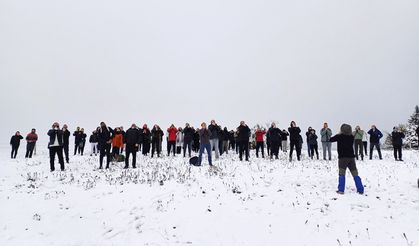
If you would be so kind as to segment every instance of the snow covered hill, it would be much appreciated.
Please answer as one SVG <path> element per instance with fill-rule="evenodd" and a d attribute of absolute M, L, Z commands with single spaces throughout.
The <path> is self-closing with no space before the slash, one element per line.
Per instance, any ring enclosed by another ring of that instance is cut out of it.
<path fill-rule="evenodd" d="M 30 160 L 22 159 L 22 148 L 17 160 L 9 160 L 9 149 L 2 148 L 0 153 L 0 245 L 195 245 L 395 245 L 419 245 L 419 190 L 417 186 L 419 155 L 417 151 L 405 152 L 405 162 L 394 162 L 391 152 L 384 152 L 384 161 L 372 161 L 356 162 L 365 186 L 365 195 L 358 195 L 348 171 L 345 196 L 336 194 L 337 180 L 337 161 L 313 161 L 305 159 L 301 162 L 288 162 L 285 155 L 278 161 L 256 159 L 253 155 L 250 163 L 240 162 L 234 153 L 223 157 L 215 164 L 222 169 L 217 173 L 209 172 L 208 166 L 192 167 L 187 164 L 188 160 L 180 157 L 167 157 L 156 159 L 140 157 L 137 169 L 124 170 L 121 164 L 114 164 L 110 170 L 96 170 L 98 163 L 97 157 L 81 156 L 72 157 L 64 172 L 49 173 L 49 162 L 47 152 L 43 151 Z"/>

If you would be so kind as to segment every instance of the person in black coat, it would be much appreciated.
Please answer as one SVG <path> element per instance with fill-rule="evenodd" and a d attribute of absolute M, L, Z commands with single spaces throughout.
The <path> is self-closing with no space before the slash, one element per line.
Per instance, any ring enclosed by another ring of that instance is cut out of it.
<path fill-rule="evenodd" d="M 270 156 L 271 160 L 275 154 L 275 158 L 278 159 L 279 149 L 280 144 L 281 140 L 281 131 L 278 127 L 277 128 L 275 123 L 272 123 L 267 133 L 267 138 L 270 145 L 271 150 L 270 151 Z"/>
<path fill-rule="evenodd" d="M 306 133 L 307 148 L 308 152 L 308 156 L 311 157 L 312 157 L 311 154 L 311 152 L 309 140 L 309 135 L 311 134 L 311 130 L 314 129 L 310 126 L 309 128 L 308 126 L 308 129 Z"/>
<path fill-rule="evenodd" d="M 200 148 L 200 141 L 199 128 L 196 130 L 192 128 L 194 130 L 193 139 L 192 150 L 195 152 L 199 152 Z"/>
<path fill-rule="evenodd" d="M 98 134 L 98 140 L 100 151 L 100 159 L 99 157 L 100 164 L 99 169 L 103 169 L 103 159 L 106 155 L 107 161 L 106 169 L 110 167 L 109 166 L 111 159 L 111 151 L 110 153 L 111 147 L 112 139 L 114 131 L 103 122 L 100 123 L 100 128 Z"/>
<path fill-rule="evenodd" d="M 140 137 L 141 133 L 140 131 L 135 124 L 132 124 L 131 128 L 130 128 L 125 132 L 124 137 L 125 150 L 126 154 L 125 161 L 125 167 L 123 168 L 127 169 L 129 166 L 129 159 L 131 153 L 133 158 L 132 163 L 132 167 L 136 169 L 136 157 L 137 151 L 140 141 Z"/>
<path fill-rule="evenodd" d="M 289 158 L 291 162 L 292 160 L 292 156 L 294 148 L 296 149 L 297 156 L 297 160 L 300 161 L 301 151 L 301 147 L 302 145 L 301 140 L 302 138 L 300 134 L 301 132 L 300 128 L 295 125 L 297 124 L 293 121 L 292 121 L 289 128 L 288 127 L 288 131 L 290 135 L 290 151 Z"/>
<path fill-rule="evenodd" d="M 55 155 L 59 156 L 58 157 L 59 162 L 61 170 L 62 171 L 64 171 L 65 166 L 64 168 L 63 149 L 63 131 L 59 129 L 59 125 L 56 121 L 52 126 L 52 129 L 49 130 L 47 134 L 50 137 L 48 146 L 49 150 L 50 160 L 50 170 L 51 172 L 55 171 L 55 163 L 54 165 L 55 159 Z"/>
<path fill-rule="evenodd" d="M 354 148 L 354 137 L 352 134 L 352 129 L 350 125 L 344 124 L 341 127 L 341 132 L 338 134 L 330 138 L 329 142 L 337 142 L 338 146 L 337 145 L 338 156 L 339 162 L 338 160 L 339 172 L 339 180 L 338 189 L 337 193 L 344 194 L 345 186 L 345 179 L 346 169 L 349 169 L 354 179 L 358 194 L 364 194 L 364 187 L 362 183 L 361 179 L 358 174 L 358 171 L 356 166 Z"/>
<path fill-rule="evenodd" d="M 18 131 L 11 137 L 10 144 L 12 148 L 11 155 L 12 160 L 13 159 L 15 159 L 20 145 L 20 140 L 23 139 L 23 136 L 21 136 L 19 131 Z"/>
<path fill-rule="evenodd" d="M 396 127 L 394 127 L 393 130 L 391 137 L 392 137 L 392 143 L 394 151 L 394 157 L 396 161 L 403 161 L 402 156 L 402 152 L 403 138 L 405 138 L 405 134 L 399 129 Z"/>
<path fill-rule="evenodd" d="M 151 131 L 152 142 L 152 146 L 151 157 L 153 157 L 155 152 L 157 152 L 157 156 L 160 157 L 161 152 L 162 148 L 162 144 L 164 133 L 158 125 L 154 125 L 153 129 Z"/>
<path fill-rule="evenodd" d="M 239 158 L 241 162 L 243 159 L 243 152 L 245 152 L 245 160 L 248 161 L 249 161 L 249 138 L 251 134 L 251 132 L 250 128 L 246 125 L 244 121 L 242 121 L 241 120 L 240 125 L 237 129 L 237 137 L 239 144 L 240 142 L 239 149 Z"/>
<path fill-rule="evenodd" d="M 150 151 L 151 137 L 151 132 L 148 127 L 147 124 L 144 124 L 142 129 L 141 132 L 141 137 L 140 137 L 142 145 L 142 154 L 145 156 L 147 156 Z"/>
<path fill-rule="evenodd" d="M 80 127 L 77 127 L 73 134 L 74 138 L 74 144 L 75 146 L 74 151 L 74 155 L 76 155 L 79 151 L 80 153 L 79 146 L 80 148 L 81 135 L 79 134 L 80 132 Z"/>
<path fill-rule="evenodd" d="M 314 153 L 316 153 L 317 160 L 319 159 L 318 148 L 318 141 L 317 143 L 318 136 L 316 135 L 316 131 L 313 129 L 311 129 L 309 134 L 307 136 L 307 140 L 310 152 L 310 156 L 312 160 L 314 157 Z"/>
<path fill-rule="evenodd" d="M 191 156 L 192 143 L 194 136 L 195 132 L 193 128 L 191 127 L 190 126 L 188 122 L 187 124 L 186 122 L 185 127 L 183 130 L 183 156 L 186 157 L 186 148 L 188 148 L 188 152 L 190 158 Z"/>
<path fill-rule="evenodd" d="M 235 139 L 234 135 L 235 135 L 233 130 L 230 130 L 228 135 L 229 141 L 229 145 L 228 149 L 230 150 L 230 149 L 234 151 L 235 149 L 235 144 L 236 146 Z"/>
<path fill-rule="evenodd" d="M 69 139 L 71 134 L 69 130 L 68 131 L 68 126 L 65 124 L 64 124 L 62 129 L 63 133 L 63 149 L 65 157 L 66 163 L 69 163 Z"/>

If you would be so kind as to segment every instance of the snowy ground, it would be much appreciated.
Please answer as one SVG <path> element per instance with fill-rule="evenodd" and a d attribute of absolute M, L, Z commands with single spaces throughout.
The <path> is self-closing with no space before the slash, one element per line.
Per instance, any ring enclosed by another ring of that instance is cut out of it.
<path fill-rule="evenodd" d="M 17 160 L 9 160 L 9 149 L 1 148 L 0 155 L 0 245 L 212 245 L 419 245 L 419 190 L 416 182 L 419 177 L 418 160 L 419 153 L 405 151 L 405 163 L 392 161 L 392 152 L 384 152 L 385 161 L 368 161 L 356 163 L 367 191 L 364 196 L 356 194 L 353 181 L 348 173 L 346 195 L 335 194 L 337 183 L 337 159 L 330 162 L 305 160 L 301 162 L 288 162 L 284 155 L 280 161 L 258 160 L 253 157 L 250 163 L 238 162 L 236 155 L 221 158 L 216 164 L 223 170 L 217 174 L 208 172 L 208 165 L 198 168 L 189 166 L 182 157 L 154 159 L 140 157 L 138 169 L 122 170 L 122 164 L 114 164 L 110 171 L 95 171 L 98 164 L 97 157 L 72 157 L 64 172 L 50 173 L 47 152 L 43 151 L 31 160 L 22 159 L 23 147 Z"/>

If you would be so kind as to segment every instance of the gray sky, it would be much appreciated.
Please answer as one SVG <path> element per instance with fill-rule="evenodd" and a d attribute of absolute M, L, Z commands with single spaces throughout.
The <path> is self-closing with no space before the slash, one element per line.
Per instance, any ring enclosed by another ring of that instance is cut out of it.
<path fill-rule="evenodd" d="M 356 0 L 352 1 L 321 0 L 313 1 L 183 0 L 131 1 L 83 0 L 61 1 L 49 0 L 29 1 L 0 0 L 0 114 L 0 143 L 7 143 L 17 129 L 26 134 L 33 127 L 37 128 L 41 137 L 46 139 L 46 131 L 54 121 L 68 124 L 72 130 L 77 126 L 85 127 L 89 132 L 102 120 L 111 126 L 149 123 L 159 123 L 164 129 L 171 123 L 183 125 L 187 121 L 194 125 L 215 118 L 220 124 L 235 128 L 242 119 L 251 125 L 277 120 L 284 129 L 292 119 L 305 130 L 309 125 L 319 129 L 326 120 L 335 131 L 343 122 L 369 127 L 373 123 L 383 130 L 390 130 L 394 124 L 406 121 L 419 101 L 419 1 Z"/>

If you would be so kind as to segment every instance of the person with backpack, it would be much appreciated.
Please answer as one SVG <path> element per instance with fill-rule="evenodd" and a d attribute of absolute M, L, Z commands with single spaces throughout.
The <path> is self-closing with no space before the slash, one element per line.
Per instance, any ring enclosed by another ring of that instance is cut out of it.
<path fill-rule="evenodd" d="M 264 137 L 266 133 L 267 132 L 259 127 L 258 127 L 255 133 L 256 139 L 256 157 L 259 158 L 259 149 L 261 149 L 262 158 L 264 158 Z"/>
<path fill-rule="evenodd" d="M 316 154 L 317 160 L 319 160 L 318 145 L 318 141 L 317 143 L 318 136 L 316 135 L 316 131 L 313 129 L 311 129 L 310 132 L 307 137 L 307 140 L 310 151 L 310 158 L 313 159 L 314 157 L 314 153 Z"/>
<path fill-rule="evenodd" d="M 288 142 L 288 138 L 289 134 L 284 128 L 281 133 L 281 148 L 283 152 L 287 152 Z"/>
<path fill-rule="evenodd" d="M 394 127 L 391 135 L 393 148 L 394 152 L 394 157 L 396 161 L 403 161 L 402 156 L 402 150 L 403 142 L 403 138 L 405 138 L 405 134 L 399 129 L 400 128 Z"/>
<path fill-rule="evenodd" d="M 63 150 L 65 157 L 66 164 L 67 163 L 69 163 L 69 141 L 71 133 L 70 132 L 68 129 L 68 126 L 65 124 L 64 124 L 62 129 L 63 133 Z"/>
<path fill-rule="evenodd" d="M 311 152 L 309 140 L 309 136 L 311 133 L 312 127 L 310 127 L 312 126 L 308 127 L 308 129 L 306 133 L 307 148 L 308 152 L 308 157 L 311 157 Z"/>
<path fill-rule="evenodd" d="M 208 129 L 211 133 L 210 141 L 211 145 L 211 150 L 213 150 L 214 148 L 215 154 L 215 159 L 219 159 L 219 136 L 220 138 L 221 127 L 214 121 L 216 120 L 211 120 L 211 123 L 209 127 L 208 125 Z"/>
<path fill-rule="evenodd" d="M 98 134 L 98 141 L 100 149 L 100 156 L 99 160 L 100 164 L 99 169 L 103 169 L 103 159 L 106 155 L 107 161 L 106 168 L 108 170 L 111 159 L 111 154 L 110 149 L 111 151 L 111 145 L 113 137 L 114 131 L 103 122 L 100 123 L 100 128 Z"/>
<path fill-rule="evenodd" d="M 380 140 L 383 136 L 383 135 L 380 130 L 377 129 L 375 125 L 372 125 L 371 129 L 367 132 L 370 136 L 370 160 L 372 160 L 374 147 L 376 148 L 379 156 L 379 159 L 382 160 L 382 157 L 380 145 Z"/>
<path fill-rule="evenodd" d="M 19 131 L 18 131 L 11 137 L 10 144 L 12 148 L 11 155 L 11 159 L 16 159 L 16 157 L 20 144 L 20 140 L 23 139 L 23 136 L 21 136 Z"/>
<path fill-rule="evenodd" d="M 132 166 L 135 170 L 136 166 L 136 160 L 137 150 L 141 139 L 140 137 L 141 133 L 139 129 L 137 128 L 136 124 L 133 123 L 130 128 L 126 131 L 124 135 L 125 153 L 126 154 L 125 159 L 125 165 L 124 169 L 130 168 L 129 167 L 129 160 L 131 153 L 132 155 Z M 144 129 L 148 129 L 146 124 L 145 126 L 144 124 L 142 131 L 143 129 L 143 135 L 144 133 Z M 143 149 L 143 155 L 144 153 L 144 147 Z M 143 140 L 144 142 L 144 137 Z"/>
<path fill-rule="evenodd" d="M 56 121 L 52 126 L 52 129 L 49 130 L 47 134 L 48 135 L 50 139 L 48 144 L 50 160 L 50 170 L 51 172 L 55 171 L 55 155 L 59 156 L 58 157 L 59 162 L 61 171 L 64 171 L 65 167 L 64 165 L 63 152 L 63 131 L 59 129 L 59 125 Z"/>
<path fill-rule="evenodd" d="M 98 145 L 98 139 L 97 130 L 94 130 L 90 136 L 89 138 L 89 142 L 91 146 L 91 152 L 90 156 L 92 156 L 94 153 L 95 157 L 99 152 Z"/>
<path fill-rule="evenodd" d="M 360 126 L 356 126 L 354 133 L 353 131 L 354 140 L 355 152 L 356 160 L 360 159 L 359 158 L 359 155 L 361 155 L 361 159 L 362 161 L 364 160 L 363 147 L 363 140 L 365 132 L 362 130 L 361 130 Z"/>
<path fill-rule="evenodd" d="M 340 133 L 334 136 L 329 139 L 330 142 L 337 142 L 338 161 L 339 171 L 338 189 L 337 192 L 339 194 L 344 194 L 345 188 L 345 181 L 346 169 L 349 169 L 353 177 L 357 191 L 357 193 L 362 194 L 364 193 L 364 187 L 360 178 L 358 172 L 356 165 L 355 156 L 353 147 L 354 143 L 354 137 L 352 133 L 352 129 L 350 125 L 346 124 L 343 124 L 340 129 Z"/>
<path fill-rule="evenodd" d="M 173 150 L 173 156 L 175 156 L 176 152 L 176 145 L 177 133 L 178 131 L 176 127 L 175 127 L 173 123 L 167 130 L 168 134 L 168 139 L 167 137 L 168 145 L 168 156 L 170 156 L 170 151 Z"/>
<path fill-rule="evenodd" d="M 161 157 L 160 156 L 162 149 L 162 144 L 164 133 L 158 125 L 154 125 L 152 130 L 151 131 L 152 149 L 151 157 L 153 157 L 155 152 L 156 154 L 157 152 L 157 157 Z"/>
<path fill-rule="evenodd" d="M 38 135 L 36 134 L 36 130 L 34 127 L 28 135 L 27 133 L 26 139 L 27 143 L 26 150 L 25 158 L 32 158 L 32 156 L 36 143 L 38 139 Z"/>
<path fill-rule="evenodd" d="M 141 133 L 140 131 L 140 136 L 139 140 L 142 144 L 142 154 L 145 156 L 147 156 L 150 151 L 151 137 L 151 132 L 149 129 L 147 124 L 144 124 Z M 131 127 L 130 129 L 132 129 Z M 137 143 L 138 145 L 138 142 Z M 137 147 L 138 149 L 138 146 Z"/>
<path fill-rule="evenodd" d="M 237 129 L 238 141 L 240 145 L 239 146 L 239 157 L 240 161 L 243 161 L 243 153 L 245 153 L 245 160 L 248 161 L 249 161 L 249 138 L 251 134 L 251 132 L 250 128 L 246 125 L 244 121 L 242 121 L 241 120 L 240 125 Z"/>
<path fill-rule="evenodd" d="M 186 157 L 186 149 L 188 149 L 189 158 L 191 157 L 191 153 L 192 145 L 193 140 L 195 131 L 194 130 L 189 124 L 190 123 L 186 123 L 185 126 L 185 128 L 183 130 L 183 157 Z"/>
<path fill-rule="evenodd" d="M 212 166 L 212 155 L 210 139 L 211 135 L 211 131 L 209 131 L 205 122 L 204 122 L 202 123 L 201 124 L 201 129 L 199 130 L 200 142 L 200 147 L 198 160 L 198 164 L 201 165 L 202 163 L 202 155 L 206 149 L 206 151 L 208 156 L 208 161 L 211 168 Z"/>
<path fill-rule="evenodd" d="M 295 147 L 296 150 L 297 160 L 300 161 L 301 155 L 301 143 L 302 138 L 300 134 L 301 133 L 301 129 L 298 127 L 297 127 L 295 122 L 293 121 L 291 121 L 290 126 L 288 129 L 288 131 L 290 135 L 290 149 L 289 160 L 292 161 L 292 155 Z"/>
<path fill-rule="evenodd" d="M 329 141 L 332 135 L 332 130 L 328 127 L 328 123 L 324 123 L 323 127 L 320 132 L 322 145 L 323 155 L 323 160 L 326 160 L 326 151 L 328 154 L 328 159 L 330 162 L 331 158 L 331 142 Z"/>
<path fill-rule="evenodd" d="M 267 138 L 268 140 L 269 138 L 271 148 L 270 153 L 270 159 L 274 159 L 273 158 L 274 155 L 276 159 L 279 159 L 279 147 L 281 140 L 281 130 L 278 128 L 277 128 L 275 123 L 272 123 L 270 128 L 268 129 Z"/>

